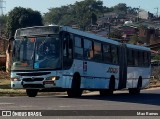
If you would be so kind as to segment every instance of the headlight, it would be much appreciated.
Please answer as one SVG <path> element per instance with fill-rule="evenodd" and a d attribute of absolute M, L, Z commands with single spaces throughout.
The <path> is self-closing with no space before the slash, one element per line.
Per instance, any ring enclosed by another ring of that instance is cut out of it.
<path fill-rule="evenodd" d="M 13 77 L 15 78 L 11 78 L 11 81 L 19 81 L 21 80 L 17 77 Z"/>
<path fill-rule="evenodd" d="M 59 76 L 52 76 L 47 78 L 46 79 L 46 80 L 55 81 L 55 80 L 59 80 Z"/>

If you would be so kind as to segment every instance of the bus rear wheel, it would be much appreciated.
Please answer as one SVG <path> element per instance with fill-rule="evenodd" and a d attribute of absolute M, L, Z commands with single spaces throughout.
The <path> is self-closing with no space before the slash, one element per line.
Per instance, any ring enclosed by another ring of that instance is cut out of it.
<path fill-rule="evenodd" d="M 38 93 L 38 90 L 36 89 L 26 89 L 26 93 L 28 97 L 36 97 Z"/>
<path fill-rule="evenodd" d="M 109 89 L 99 90 L 101 91 L 99 91 L 101 96 L 103 96 L 112 95 L 115 89 L 115 77 L 112 75 L 110 79 L 109 85 Z"/>
<path fill-rule="evenodd" d="M 82 94 L 83 90 L 80 89 L 81 79 L 81 78 L 79 74 L 80 73 L 75 73 L 73 76 L 71 88 L 72 89 L 68 89 L 67 92 L 68 96 L 71 97 L 80 97 Z"/>
<path fill-rule="evenodd" d="M 142 85 L 142 77 L 140 76 L 138 80 L 137 87 L 138 88 L 130 88 L 129 90 L 129 94 L 140 94 L 140 92 Z"/>
<path fill-rule="evenodd" d="M 136 88 L 130 88 L 129 90 L 129 94 L 140 94 L 140 89 Z"/>

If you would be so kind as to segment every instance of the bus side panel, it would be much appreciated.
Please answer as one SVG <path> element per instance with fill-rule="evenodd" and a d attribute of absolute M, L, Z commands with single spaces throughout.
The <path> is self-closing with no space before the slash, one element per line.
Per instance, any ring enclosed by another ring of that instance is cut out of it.
<path fill-rule="evenodd" d="M 62 88 L 71 88 L 73 76 L 75 72 L 78 72 L 80 75 L 81 76 L 83 72 L 83 61 L 79 60 L 74 60 L 71 68 L 67 70 L 64 70 L 63 73 L 62 79 L 64 83 L 65 81 L 65 86 Z M 81 81 L 82 79 L 84 77 L 81 77 Z"/>
<path fill-rule="evenodd" d="M 81 77 L 81 88 L 88 89 L 108 89 L 109 85 L 109 82 L 111 75 L 114 75 L 116 80 L 115 88 L 119 87 L 118 86 L 119 72 L 113 72 L 114 71 L 110 69 L 117 69 L 117 71 L 119 71 L 119 66 L 112 65 L 100 63 L 98 63 L 90 61 L 75 60 L 73 64 L 72 70 L 73 69 L 74 71 L 72 72 L 79 72 Z"/>
<path fill-rule="evenodd" d="M 150 67 L 145 67 L 147 68 L 143 67 L 128 67 L 127 70 L 127 87 L 125 88 L 137 88 L 137 86 L 138 80 L 141 75 L 142 78 L 142 88 L 144 88 L 149 85 L 150 79 Z"/>

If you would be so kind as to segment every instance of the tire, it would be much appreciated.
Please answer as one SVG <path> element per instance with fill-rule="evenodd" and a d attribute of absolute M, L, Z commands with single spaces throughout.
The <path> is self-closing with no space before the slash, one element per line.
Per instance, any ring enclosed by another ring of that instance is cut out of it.
<path fill-rule="evenodd" d="M 115 89 L 115 79 L 113 75 L 112 75 L 110 79 L 109 85 L 109 89 L 100 90 L 100 92 L 99 90 L 100 96 L 105 96 L 112 95 Z"/>
<path fill-rule="evenodd" d="M 109 88 L 110 90 L 114 91 L 115 89 L 115 77 L 112 75 L 110 79 Z"/>
<path fill-rule="evenodd" d="M 141 89 L 142 87 L 142 77 L 140 76 L 138 80 L 137 87 L 137 88 Z"/>
<path fill-rule="evenodd" d="M 73 76 L 71 87 L 72 88 L 67 91 L 68 97 L 80 97 L 82 94 L 83 92 L 84 91 L 80 89 L 81 79 L 80 75 L 78 74 L 80 73 L 75 73 Z"/>
<path fill-rule="evenodd" d="M 99 91 L 100 95 L 101 96 L 105 96 L 112 95 L 113 94 L 113 90 L 107 89 L 103 89 L 105 90 L 101 90 Z"/>
<path fill-rule="evenodd" d="M 129 90 L 129 94 L 140 94 L 140 89 L 136 88 L 130 88 Z"/>
<path fill-rule="evenodd" d="M 138 80 L 137 87 L 138 88 L 130 88 L 129 90 L 129 94 L 140 94 L 140 91 L 142 87 L 142 77 L 140 76 Z"/>
<path fill-rule="evenodd" d="M 26 93 L 28 97 L 36 97 L 38 93 L 38 90 L 36 89 L 26 89 Z"/>

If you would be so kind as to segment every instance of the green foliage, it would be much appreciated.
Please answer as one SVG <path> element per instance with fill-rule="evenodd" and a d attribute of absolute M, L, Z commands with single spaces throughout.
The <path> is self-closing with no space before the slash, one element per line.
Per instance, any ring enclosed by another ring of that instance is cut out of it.
<path fill-rule="evenodd" d="M 114 11 L 117 12 L 125 12 L 126 13 L 127 12 L 127 8 L 126 4 L 122 3 L 117 4 L 119 5 L 114 6 Z"/>
<path fill-rule="evenodd" d="M 122 31 L 118 30 L 115 30 L 109 34 L 110 39 L 111 38 L 122 39 Z"/>
<path fill-rule="evenodd" d="M 160 60 L 160 55 L 156 55 L 151 59 L 154 60 Z"/>
<path fill-rule="evenodd" d="M 35 25 L 39 26 L 43 25 L 42 21 L 42 17 L 40 13 L 37 11 L 33 11 L 33 10 L 29 8 L 25 9 L 27 8 L 18 7 L 15 7 L 14 9 L 9 12 L 7 21 L 6 30 L 6 34 L 8 37 L 13 36 L 16 30 L 16 29 L 26 27 L 37 26 Z"/>
<path fill-rule="evenodd" d="M 0 33 L 1 31 L 0 35 L 3 36 L 4 36 L 5 32 L 4 34 L 5 30 L 5 28 L 7 20 L 7 16 L 6 15 L 2 15 L 1 17 L 0 15 Z"/>
<path fill-rule="evenodd" d="M 5 26 L 5 25 L 7 21 L 7 16 L 6 15 L 2 15 L 1 17 L 0 15 L 0 26 Z"/>
<path fill-rule="evenodd" d="M 103 6 L 103 1 L 99 0 L 83 0 L 85 1 L 76 2 L 72 5 L 65 6 L 53 8 L 49 9 L 49 12 L 44 15 L 44 23 L 48 25 L 49 24 L 66 25 L 70 26 L 74 25 L 78 26 L 82 29 L 88 29 L 92 24 L 96 24 L 98 16 L 99 17 L 105 16 L 104 15 L 104 13 L 113 12 L 124 12 L 129 14 L 133 14 L 136 15 L 137 13 L 137 9 L 139 8 L 135 8 L 127 7 L 127 5 L 123 3 L 121 3 L 113 7 L 109 8 L 105 6 Z"/>
<path fill-rule="evenodd" d="M 138 36 L 136 35 L 134 35 L 130 37 L 130 41 L 127 43 L 132 44 L 136 44 L 139 40 Z"/>
<path fill-rule="evenodd" d="M 80 28 L 85 29 L 90 25 L 91 25 L 91 21 L 92 23 L 96 23 L 97 19 L 97 15 L 98 16 L 102 15 L 103 11 L 103 2 L 99 0 L 86 0 L 78 2 L 77 2 L 73 5 L 64 6 L 57 8 L 53 8 L 49 9 L 49 12 L 44 15 L 44 20 L 45 24 L 50 24 L 67 25 L 78 25 Z"/>
<path fill-rule="evenodd" d="M 129 7 L 124 3 L 120 3 L 116 5 L 110 8 L 109 8 L 105 6 L 103 8 L 104 13 L 111 12 L 118 12 L 116 13 L 123 12 L 129 14 L 137 15 L 138 8 L 135 8 Z"/>

